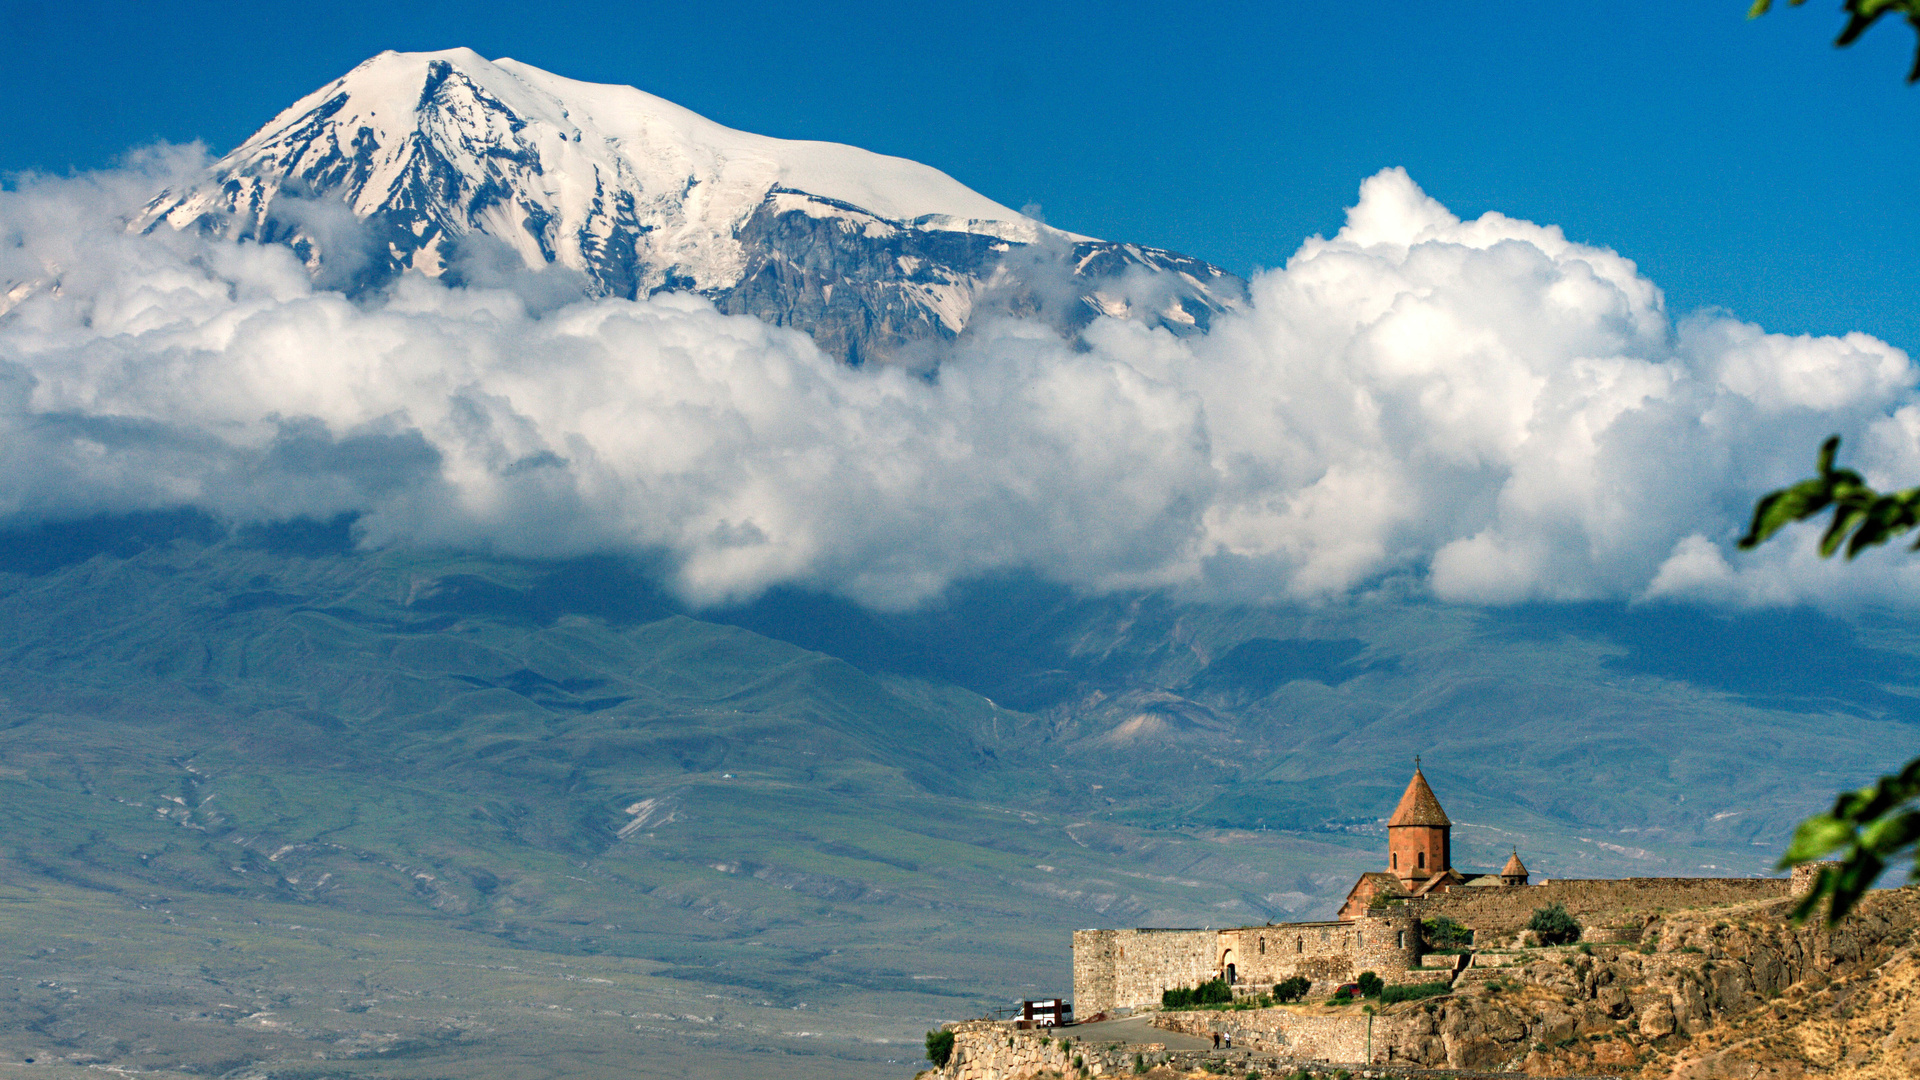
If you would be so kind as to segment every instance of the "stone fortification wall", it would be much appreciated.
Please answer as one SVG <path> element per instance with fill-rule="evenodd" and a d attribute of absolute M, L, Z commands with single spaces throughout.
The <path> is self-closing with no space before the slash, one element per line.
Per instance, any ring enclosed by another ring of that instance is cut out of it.
<path fill-rule="evenodd" d="M 1584 928 L 1638 928 L 1655 911 L 1671 912 L 1787 898 L 1789 879 L 1735 878 L 1636 878 L 1611 880 L 1555 880 L 1541 884 L 1512 887 L 1460 887 L 1444 894 L 1407 901 L 1403 905 L 1421 920 L 1445 916 L 1474 929 L 1478 945 L 1518 935 L 1536 909 L 1560 902 Z"/>
<path fill-rule="evenodd" d="M 1049 1073 L 1059 1076 L 1078 1074 L 1073 1062 L 1076 1051 L 1069 1040 L 1013 1029 L 1009 1023 L 996 1021 L 970 1021 L 948 1026 L 956 1033 L 953 1053 L 945 1066 L 932 1072 L 943 1080 L 1023 1080 Z M 1077 1051 L 1094 1076 L 1130 1072 L 1132 1057 L 1125 1057 L 1125 1068 L 1116 1067 L 1115 1052 L 1105 1048 L 1084 1048 Z"/>
<path fill-rule="evenodd" d="M 1277 1008 L 1240 1012 L 1185 1011 L 1162 1013 L 1153 1020 L 1156 1027 L 1209 1039 L 1214 1032 L 1232 1036 L 1234 1048 L 1290 1059 L 1305 1059 L 1331 1063 L 1360 1063 L 1368 1061 L 1368 1017 L 1364 1015 L 1307 1015 Z M 1374 1017 L 1373 1037 L 1380 1047 L 1388 1045 L 1387 1029 L 1391 1023 L 1386 1017 Z"/>
<path fill-rule="evenodd" d="M 1227 975 L 1231 964 L 1235 985 L 1253 990 L 1268 990 L 1274 983 L 1302 974 L 1322 987 L 1353 980 L 1361 971 L 1400 972 L 1418 965 L 1419 934 L 1413 913 L 1396 909 L 1383 915 L 1342 922 L 1293 923 L 1215 930 L 1084 930 L 1074 933 L 1074 994 L 1076 1014 L 1085 1018 L 1123 1008 L 1157 1007 L 1165 990 L 1192 986 Z"/>
<path fill-rule="evenodd" d="M 1336 922 L 1274 924 L 1221 931 L 1218 945 L 1221 955 L 1215 970 L 1224 972 L 1226 963 L 1233 963 L 1239 984 L 1263 990 L 1282 980 L 1303 974 L 1318 984 L 1336 984 L 1354 979 L 1361 971 L 1395 972 L 1418 966 L 1419 936 L 1415 918 L 1409 912 L 1391 911 L 1383 916 Z"/>
<path fill-rule="evenodd" d="M 945 1066 L 920 1073 L 916 1080 L 1058 1080 L 1063 1077 L 1136 1077 L 1138 1067 L 1146 1067 L 1145 1080 L 1167 1080 L 1199 1074 L 1241 1076 L 1253 1071 L 1269 1077 L 1306 1075 L 1311 1080 L 1436 1080 L 1442 1075 L 1408 1063 L 1360 1066 L 1244 1049 L 1237 1033 L 1233 1052 L 1169 1051 L 1161 1043 L 1121 1044 L 1077 1039 L 1071 1028 L 1060 1031 L 1017 1031 L 1007 1022 L 971 1021 L 948 1026 L 955 1032 L 954 1052 Z M 1333 1023 L 1300 1026 L 1301 1045 L 1314 1044 L 1342 1054 L 1351 1038 L 1349 1017 L 1315 1017 Z M 1512 1074 L 1447 1072 L 1444 1080 L 1505 1080 Z M 1360 1053 L 1365 1051 L 1364 1017 L 1359 1020 Z M 1373 1037 L 1378 1051 L 1384 1028 L 1376 1026 Z"/>
<path fill-rule="evenodd" d="M 1213 930 L 1171 929 L 1139 929 L 1131 930 L 1079 930 L 1073 936 L 1075 1014 L 1084 1019 L 1119 1008 L 1158 1006 L 1163 990 L 1196 985 L 1217 977 L 1215 947 L 1221 932 Z"/>

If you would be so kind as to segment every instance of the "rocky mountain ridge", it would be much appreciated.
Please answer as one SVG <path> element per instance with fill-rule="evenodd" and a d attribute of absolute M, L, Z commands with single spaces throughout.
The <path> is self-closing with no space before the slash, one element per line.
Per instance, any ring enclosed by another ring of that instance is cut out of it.
<path fill-rule="evenodd" d="M 635 88 L 578 83 L 521 63 L 457 49 L 433 53 L 382 53 L 297 102 L 212 166 L 202 182 L 155 197 L 136 227 L 172 226 L 294 246 L 320 281 L 352 291 L 373 288 L 403 271 L 469 281 L 501 263 L 576 272 L 586 294 L 633 298 L 669 290 L 698 291 L 726 310 L 805 330 L 825 348 L 855 363 L 896 355 L 913 342 L 951 340 L 984 310 L 1042 317 L 1069 333 L 1101 315 L 1132 317 L 1181 333 L 1196 332 L 1244 297 L 1244 282 L 1218 268 L 1177 253 L 1065 233 L 994 202 L 929 166 L 837 144 L 775 139 L 732 130 Z"/>

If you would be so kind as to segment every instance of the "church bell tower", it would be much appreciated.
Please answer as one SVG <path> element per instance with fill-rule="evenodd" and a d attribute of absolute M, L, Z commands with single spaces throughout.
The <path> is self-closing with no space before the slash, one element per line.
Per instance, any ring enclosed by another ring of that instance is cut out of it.
<path fill-rule="evenodd" d="M 1416 761 L 1416 770 L 1388 824 L 1390 871 L 1401 883 L 1402 887 L 1410 892 L 1431 877 L 1450 870 L 1450 833 L 1451 823 L 1421 772 Z"/>

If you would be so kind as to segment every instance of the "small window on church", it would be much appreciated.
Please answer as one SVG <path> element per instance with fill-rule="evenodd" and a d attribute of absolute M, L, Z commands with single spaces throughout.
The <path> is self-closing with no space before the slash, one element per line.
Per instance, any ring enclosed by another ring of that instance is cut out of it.
<path fill-rule="evenodd" d="M 1304 953 L 1304 937 L 1296 937 L 1296 953 Z"/>
<path fill-rule="evenodd" d="M 1425 854 L 1423 851 L 1418 854 L 1418 867 L 1424 869 L 1426 865 Z"/>
<path fill-rule="evenodd" d="M 1259 940 L 1258 945 L 1259 953 L 1263 956 L 1266 952 L 1266 943 L 1263 935 Z"/>
<path fill-rule="evenodd" d="M 1397 948 L 1402 949 L 1406 948 L 1406 935 L 1404 930 L 1398 932 L 1397 937 Z"/>
<path fill-rule="evenodd" d="M 1397 852 L 1391 854 L 1392 869 L 1397 870 Z"/>

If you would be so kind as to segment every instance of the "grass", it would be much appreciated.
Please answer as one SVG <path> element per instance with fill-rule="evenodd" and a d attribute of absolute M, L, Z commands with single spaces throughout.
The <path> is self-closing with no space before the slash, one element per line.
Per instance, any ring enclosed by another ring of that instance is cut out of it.
<path fill-rule="evenodd" d="M 1390 985 L 1384 988 L 1379 997 L 1380 1003 L 1384 1005 L 1407 1001 L 1413 1001 L 1448 993 L 1452 987 L 1446 982 L 1429 982 L 1427 983 Z"/>

